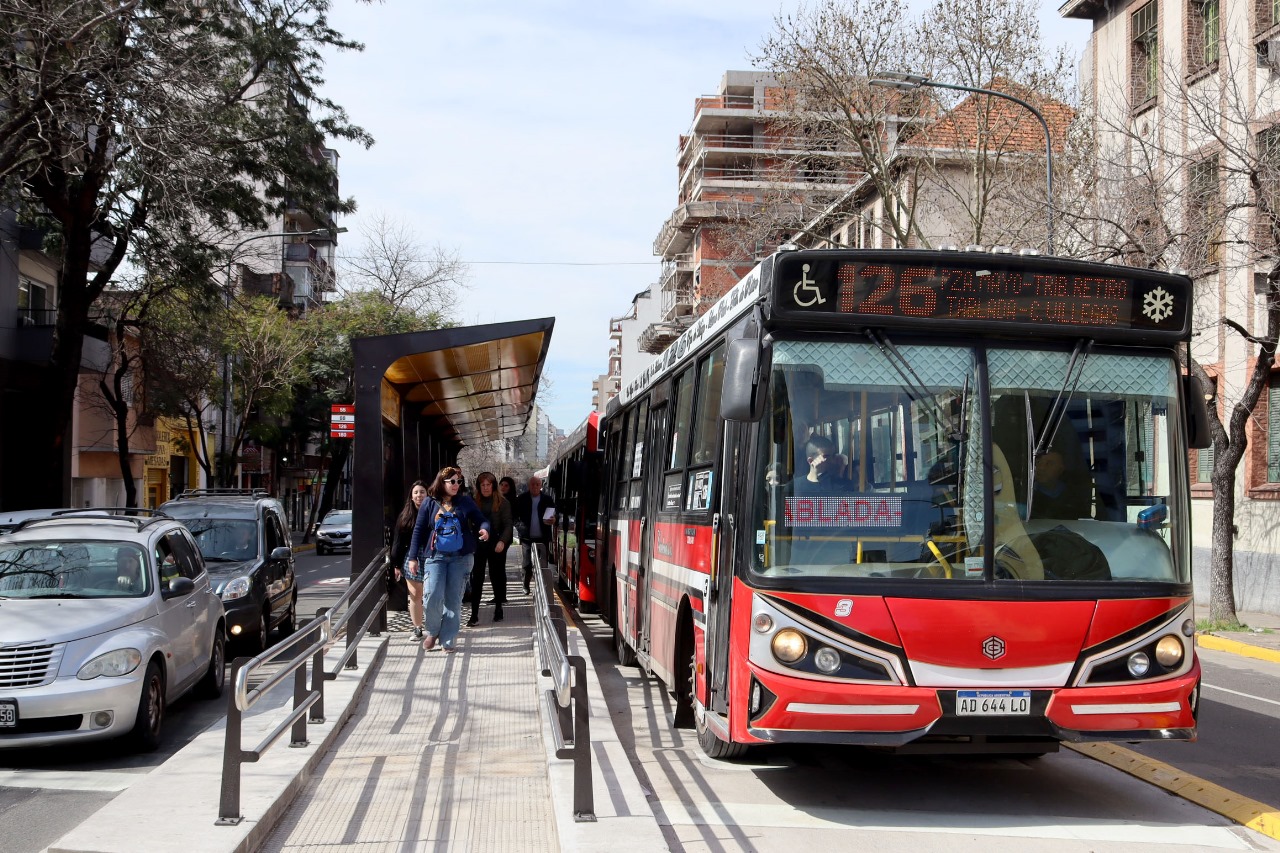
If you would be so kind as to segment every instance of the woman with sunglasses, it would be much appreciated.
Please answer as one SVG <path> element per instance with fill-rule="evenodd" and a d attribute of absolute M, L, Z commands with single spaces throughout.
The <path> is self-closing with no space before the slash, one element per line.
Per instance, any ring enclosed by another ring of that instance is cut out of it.
<path fill-rule="evenodd" d="M 431 485 L 418 513 L 404 569 L 405 577 L 423 582 L 424 632 L 423 648 L 429 651 L 439 643 L 446 652 L 455 652 L 464 590 L 473 562 L 472 555 L 476 549 L 476 540 L 487 542 L 490 531 L 490 524 L 471 498 L 458 493 L 462 482 L 460 469 L 447 466 L 440 471 Z M 463 534 L 460 548 L 448 552 L 436 549 L 437 521 L 450 515 L 455 516 Z M 479 529 L 472 535 L 472 523 Z"/>

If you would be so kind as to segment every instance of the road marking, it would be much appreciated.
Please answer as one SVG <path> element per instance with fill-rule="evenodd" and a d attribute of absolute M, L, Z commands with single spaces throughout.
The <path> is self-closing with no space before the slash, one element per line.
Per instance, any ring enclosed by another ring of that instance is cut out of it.
<path fill-rule="evenodd" d="M 146 774 L 146 772 L 76 771 L 0 770 L 0 787 L 34 789 L 110 792 L 124 791 Z"/>
<path fill-rule="evenodd" d="M 1203 684 L 1204 688 L 1210 689 L 1232 694 L 1241 697 L 1278 706 L 1280 706 L 1280 701 L 1265 698 L 1230 689 L 1207 684 Z"/>
<path fill-rule="evenodd" d="M 1095 743 L 1063 744 L 1063 746 L 1107 764 L 1272 838 L 1280 839 L 1280 809 L 1243 796 L 1218 785 L 1128 749 L 1110 744 Z"/>
<path fill-rule="evenodd" d="M 320 580 L 315 582 L 316 584 L 331 585 L 349 585 L 350 581 L 349 578 L 338 577 L 336 578 L 329 578 Z"/>
<path fill-rule="evenodd" d="M 1232 828 L 1178 825 L 1149 822 L 1086 819 L 1039 823 L 1020 815 L 868 810 L 851 808 L 802 808 L 781 804 L 710 802 L 705 803 L 663 802 L 658 822 L 674 827 L 685 825 L 704 826 L 855 830 L 862 832 L 919 832 L 970 836 L 977 835 L 1011 838 L 1076 840 L 1099 843 L 1167 844 L 1202 849 L 1249 850 L 1250 846 Z"/>

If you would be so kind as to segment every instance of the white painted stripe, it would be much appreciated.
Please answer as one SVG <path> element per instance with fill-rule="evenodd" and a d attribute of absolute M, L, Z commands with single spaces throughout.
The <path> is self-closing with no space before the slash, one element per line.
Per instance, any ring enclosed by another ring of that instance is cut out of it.
<path fill-rule="evenodd" d="M 1040 822 L 1026 814 L 932 812 L 927 810 L 901 811 L 806 806 L 801 808 L 785 804 L 663 801 L 659 821 L 671 827 L 686 826 L 730 827 L 735 830 L 756 827 L 895 833 L 931 833 L 961 836 L 982 836 L 1116 844 L 1119 850 L 1131 846 L 1175 845 L 1180 849 L 1255 850 L 1247 839 L 1236 836 L 1236 827 L 1162 823 L 1154 821 L 1124 821 L 1056 816 Z M 962 842 L 967 849 L 978 849 L 978 843 Z"/>
<path fill-rule="evenodd" d="M 6 770 L 0 770 L 0 787 L 78 791 L 119 792 L 125 790 L 145 776 L 146 772 L 75 771 Z"/>
<path fill-rule="evenodd" d="M 1219 691 L 1255 701 L 1280 706 L 1280 701 L 1270 699 L 1209 684 L 1202 684 L 1203 688 Z"/>
<path fill-rule="evenodd" d="M 1169 703 L 1093 704 L 1074 704 L 1070 706 L 1073 713 L 1080 715 L 1124 714 L 1173 712 L 1181 710 L 1181 704 L 1177 702 L 1167 702 Z"/>
<path fill-rule="evenodd" d="M 909 665 L 918 686 L 936 688 L 986 688 L 991 689 L 1014 688 L 1047 688 L 1064 686 L 1073 666 L 1073 662 L 1036 667 L 990 669 L 951 667 L 928 664 L 912 660 Z"/>
<path fill-rule="evenodd" d="M 789 703 L 786 710 L 801 713 L 839 715 L 910 715 L 916 713 L 919 708 L 919 704 L 907 705 L 861 705 L 802 703 Z"/>

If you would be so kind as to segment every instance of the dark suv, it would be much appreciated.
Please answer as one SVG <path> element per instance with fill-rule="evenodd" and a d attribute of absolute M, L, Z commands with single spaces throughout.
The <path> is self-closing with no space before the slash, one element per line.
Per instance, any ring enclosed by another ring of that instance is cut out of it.
<path fill-rule="evenodd" d="M 228 635 L 253 655 L 267 647 L 270 631 L 277 628 L 283 636 L 293 633 L 297 624 L 297 590 L 292 547 L 282 503 L 262 491 L 235 489 L 198 489 L 186 491 L 159 508 L 182 523 L 193 535 L 203 554 L 214 588 L 224 603 Z"/>

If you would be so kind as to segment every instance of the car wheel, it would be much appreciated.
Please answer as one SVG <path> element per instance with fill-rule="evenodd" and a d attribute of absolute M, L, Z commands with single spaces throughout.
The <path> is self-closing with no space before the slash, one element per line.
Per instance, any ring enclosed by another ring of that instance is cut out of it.
<path fill-rule="evenodd" d="M 216 628 L 207 670 L 197 687 L 197 694 L 203 698 L 210 699 L 216 699 L 222 695 L 225 681 L 225 638 L 221 624 Z"/>
<path fill-rule="evenodd" d="M 320 544 L 316 544 L 316 554 L 319 556 L 325 556 L 327 552 L 324 546 Z"/>
<path fill-rule="evenodd" d="M 130 733 L 130 740 L 137 751 L 144 752 L 154 751 L 160 745 L 165 707 L 165 689 L 163 673 L 159 664 L 155 660 L 148 662 L 134 725 Z"/>
<path fill-rule="evenodd" d="M 281 638 L 292 636 L 297 631 L 297 594 L 295 590 L 289 608 L 284 618 L 278 626 L 278 633 Z"/>

